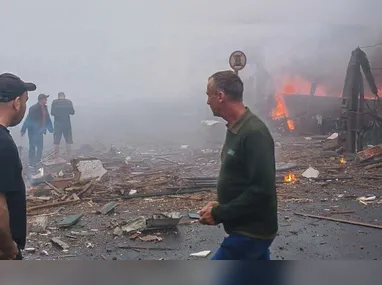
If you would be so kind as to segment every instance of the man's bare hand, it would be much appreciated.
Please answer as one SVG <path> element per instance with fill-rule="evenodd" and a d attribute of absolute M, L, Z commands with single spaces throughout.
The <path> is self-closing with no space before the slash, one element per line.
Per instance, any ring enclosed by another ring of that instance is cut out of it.
<path fill-rule="evenodd" d="M 204 213 L 199 220 L 200 223 L 206 225 L 217 225 L 217 224 L 212 215 L 212 210 L 213 206 L 209 207 L 204 211 Z"/>
<path fill-rule="evenodd" d="M 198 213 L 201 217 L 206 213 L 208 209 L 213 207 L 219 204 L 217 201 L 214 201 L 210 202 L 204 207 L 199 211 L 198 212 Z"/>
<path fill-rule="evenodd" d="M 9 249 L 2 249 L 2 251 L 0 251 L 0 260 L 15 260 L 19 252 L 17 244 L 14 241 L 12 245 Z"/>

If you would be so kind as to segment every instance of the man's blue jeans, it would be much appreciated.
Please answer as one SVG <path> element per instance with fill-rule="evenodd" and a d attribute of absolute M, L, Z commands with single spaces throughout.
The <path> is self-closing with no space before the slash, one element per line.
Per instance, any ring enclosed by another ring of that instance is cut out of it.
<path fill-rule="evenodd" d="M 256 239 L 248 237 L 238 234 L 232 234 L 226 237 L 220 247 L 215 254 L 210 260 L 246 260 L 250 261 L 259 260 L 270 260 L 270 253 L 269 248 L 273 241 L 273 239 L 268 240 Z"/>

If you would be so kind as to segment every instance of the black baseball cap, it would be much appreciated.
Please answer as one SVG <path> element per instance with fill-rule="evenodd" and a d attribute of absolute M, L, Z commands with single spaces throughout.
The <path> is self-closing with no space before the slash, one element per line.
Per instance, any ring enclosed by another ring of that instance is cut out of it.
<path fill-rule="evenodd" d="M 35 91 L 37 87 L 36 86 L 35 84 L 22 81 L 20 78 L 13 74 L 7 73 L 2 73 L 4 74 L 0 74 L 0 102 L 4 103 L 9 102 L 22 95 L 24 92 L 29 91 Z"/>
<path fill-rule="evenodd" d="M 50 95 L 43 94 L 39 94 L 38 99 L 38 101 L 42 101 L 41 100 L 49 98 Z"/>

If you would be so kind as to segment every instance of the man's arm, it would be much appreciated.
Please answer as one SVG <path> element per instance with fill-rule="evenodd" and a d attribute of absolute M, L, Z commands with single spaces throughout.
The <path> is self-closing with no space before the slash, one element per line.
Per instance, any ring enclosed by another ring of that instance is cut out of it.
<path fill-rule="evenodd" d="M 6 194 L 0 193 L 0 260 L 15 259 L 17 254 L 18 254 L 18 249 L 15 243 L 12 238 L 11 231 L 10 233 L 9 219 L 9 215 L 7 203 L 5 195 Z"/>
<path fill-rule="evenodd" d="M 2 170 L 0 173 L 0 238 L 0 259 L 14 259 L 18 252 L 17 246 L 13 240 L 10 229 L 10 221 L 7 201 L 6 196 L 9 192 L 12 196 L 12 189 L 10 185 L 13 177 L 12 169 L 10 169 L 9 164 L 11 158 L 10 154 L 13 152 L 8 149 L 7 144 L 3 144 L 1 141 L 2 145 L 0 147 L 0 165 Z"/>
<path fill-rule="evenodd" d="M 21 130 L 21 134 L 23 135 L 25 134 L 30 122 L 30 109 L 28 113 L 28 114 L 24 122 Z"/>
<path fill-rule="evenodd" d="M 51 110 L 51 116 L 55 117 L 57 115 L 56 112 L 56 104 L 54 103 L 56 103 L 55 99 L 52 103 Z"/>
<path fill-rule="evenodd" d="M 69 113 L 70 115 L 74 115 L 75 113 L 75 112 L 72 101 L 69 100 Z"/>
<path fill-rule="evenodd" d="M 275 181 L 274 149 L 274 145 L 271 139 L 259 131 L 247 135 L 244 139 L 242 147 L 243 147 L 246 155 L 245 163 L 248 177 L 249 177 L 250 185 L 241 195 L 227 204 L 214 206 L 212 209 L 212 215 L 216 223 L 221 223 L 226 221 L 230 221 L 238 219 L 243 216 L 251 215 L 255 215 L 269 199 L 269 195 L 275 195 L 270 189 L 266 189 L 258 185 L 259 181 L 257 181 L 258 177 L 263 177 L 261 178 Z"/>
<path fill-rule="evenodd" d="M 46 125 L 47 128 L 50 133 L 54 133 L 52 132 L 54 131 L 52 121 L 50 116 L 48 112 L 46 112 L 47 116 L 47 120 Z"/>

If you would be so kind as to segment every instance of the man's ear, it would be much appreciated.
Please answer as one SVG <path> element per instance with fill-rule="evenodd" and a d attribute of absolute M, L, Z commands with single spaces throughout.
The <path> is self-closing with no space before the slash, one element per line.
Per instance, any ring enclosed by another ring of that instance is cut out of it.
<path fill-rule="evenodd" d="M 16 110 L 18 113 L 21 109 L 21 103 L 22 105 L 21 99 L 22 98 L 18 97 L 16 98 L 11 102 L 13 102 L 13 106 L 14 110 Z"/>
<path fill-rule="evenodd" d="M 220 92 L 222 91 L 218 92 L 217 97 L 219 103 L 221 103 L 225 101 L 225 96 L 224 92 Z"/>

